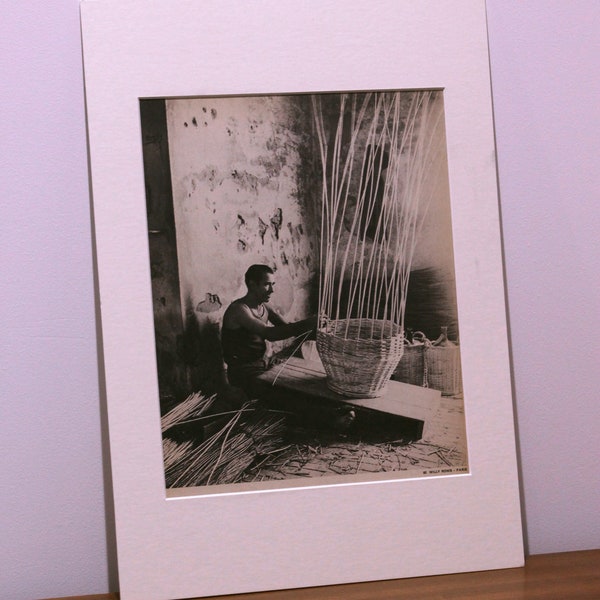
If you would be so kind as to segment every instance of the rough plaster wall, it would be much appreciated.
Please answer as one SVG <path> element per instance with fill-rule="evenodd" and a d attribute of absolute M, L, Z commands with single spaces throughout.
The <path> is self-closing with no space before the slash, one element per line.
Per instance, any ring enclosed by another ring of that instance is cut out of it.
<path fill-rule="evenodd" d="M 290 321 L 305 317 L 309 313 L 310 291 L 315 263 L 315 228 L 305 207 L 305 198 L 301 192 L 302 148 L 306 141 L 299 128 L 305 116 L 297 102 L 285 97 L 181 99 L 166 101 L 182 305 L 186 314 L 186 328 L 197 326 L 200 339 L 212 334 L 210 346 L 214 346 L 214 324 L 219 323 L 228 304 L 245 293 L 243 274 L 252 263 L 267 263 L 276 270 L 276 286 L 272 304 Z"/>

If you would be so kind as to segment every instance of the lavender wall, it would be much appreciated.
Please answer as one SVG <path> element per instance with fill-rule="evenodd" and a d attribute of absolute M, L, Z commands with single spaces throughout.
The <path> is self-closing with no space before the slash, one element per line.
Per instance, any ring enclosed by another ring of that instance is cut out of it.
<path fill-rule="evenodd" d="M 599 356 L 600 322 L 600 253 L 597 239 L 600 228 L 600 134 L 600 78 L 600 3 L 594 0 L 567 2 L 560 0 L 510 1 L 488 0 L 488 18 L 502 216 L 517 417 L 528 549 L 530 554 L 600 547 L 600 472 L 597 461 L 600 450 Z"/>
<path fill-rule="evenodd" d="M 0 585 L 2 596 L 13 600 L 106 592 L 117 588 L 115 556 L 103 454 L 93 283 L 93 270 L 78 7 L 76 0 L 34 1 L 26 3 L 3 2 L 0 36 L 1 107 L 0 244 L 2 309 L 0 427 L 2 474 Z M 599 111 L 600 5 L 596 0 L 528 0 L 488 0 L 490 42 L 515 389 L 527 538 L 530 554 L 600 547 L 600 486 L 596 461 L 600 450 L 597 351 L 600 328 L 599 252 L 596 237 L 599 226 L 600 158 Z"/>

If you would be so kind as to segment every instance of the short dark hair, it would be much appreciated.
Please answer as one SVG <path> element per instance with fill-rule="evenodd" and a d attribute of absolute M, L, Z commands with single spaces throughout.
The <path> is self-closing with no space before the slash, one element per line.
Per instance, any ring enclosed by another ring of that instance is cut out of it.
<path fill-rule="evenodd" d="M 270 267 L 266 265 L 260 264 L 254 264 L 248 268 L 245 274 L 245 282 L 247 287 L 250 282 L 259 283 L 263 277 L 267 274 L 274 274 L 274 270 Z"/>

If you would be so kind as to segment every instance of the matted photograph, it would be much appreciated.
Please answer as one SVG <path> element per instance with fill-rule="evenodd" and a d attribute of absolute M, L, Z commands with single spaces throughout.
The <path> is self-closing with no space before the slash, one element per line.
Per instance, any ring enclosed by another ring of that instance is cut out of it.
<path fill-rule="evenodd" d="M 140 600 L 203 597 L 514 567 L 524 564 L 522 537 L 484 0 L 347 0 L 186 1 L 92 0 L 81 5 L 99 343 L 99 369 L 114 506 L 121 599 Z"/>
<path fill-rule="evenodd" d="M 402 91 L 150 99 L 140 101 L 155 333 L 166 486 L 171 489 L 224 484 L 252 484 L 285 480 L 335 480 L 463 473 L 468 471 L 444 116 L 443 90 Z"/>

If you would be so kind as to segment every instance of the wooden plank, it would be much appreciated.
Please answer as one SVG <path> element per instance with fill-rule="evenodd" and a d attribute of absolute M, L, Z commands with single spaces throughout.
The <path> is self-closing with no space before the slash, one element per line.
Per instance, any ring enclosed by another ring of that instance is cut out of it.
<path fill-rule="evenodd" d="M 218 600 L 330 600 L 342 598 L 346 600 L 387 600 L 391 599 L 400 600 L 439 600 L 443 599 L 470 600 L 526 600 L 559 599 L 596 600 L 600 597 L 600 549 L 529 556 L 523 568 L 466 573 L 341 585 L 222 596 L 211 598 Z M 116 593 L 89 596 L 73 596 L 56 600 L 119 600 Z"/>
<path fill-rule="evenodd" d="M 394 415 L 423 422 L 423 437 L 428 436 L 430 423 L 441 402 L 441 392 L 392 380 L 388 384 L 386 392 L 379 398 L 350 399 L 336 393 L 327 387 L 325 371 L 320 363 L 292 356 L 285 364 L 275 366 L 263 374 L 258 378 L 263 382 L 274 386 L 292 390 L 311 396 L 347 404 L 358 407 Z"/>

